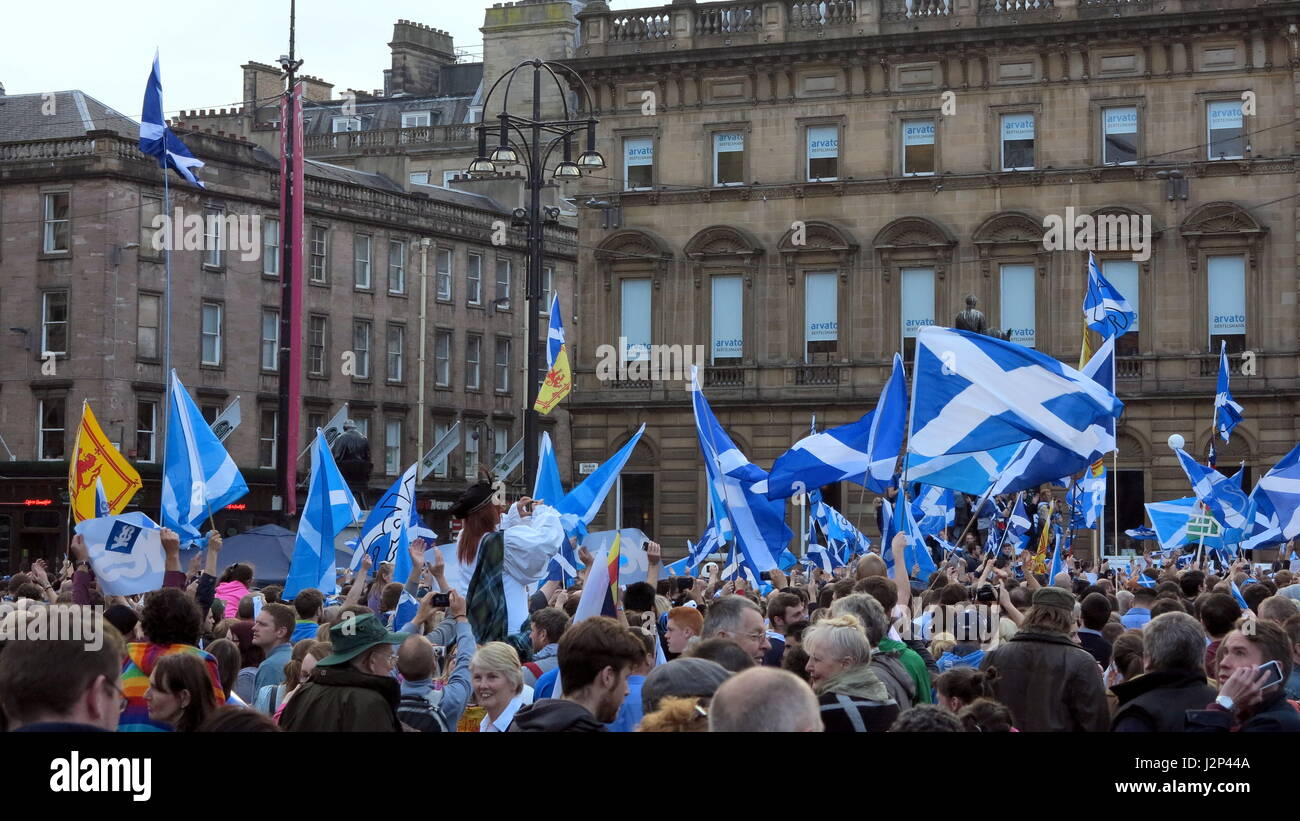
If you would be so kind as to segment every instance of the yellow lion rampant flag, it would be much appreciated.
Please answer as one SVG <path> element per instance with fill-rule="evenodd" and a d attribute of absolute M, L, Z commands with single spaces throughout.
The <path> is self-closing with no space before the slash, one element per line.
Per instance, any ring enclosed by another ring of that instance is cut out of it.
<path fill-rule="evenodd" d="M 142 485 L 140 476 L 108 439 L 99 425 L 88 403 L 83 402 L 82 416 L 69 469 L 68 487 L 74 521 L 79 522 L 96 517 L 95 489 L 97 478 L 102 484 L 111 515 L 119 514 Z"/>
<path fill-rule="evenodd" d="M 534 408 L 538 413 L 549 414 L 572 389 L 572 376 L 561 318 L 559 297 L 557 292 L 552 299 L 547 339 L 547 354 L 548 372 L 539 389 Z"/>

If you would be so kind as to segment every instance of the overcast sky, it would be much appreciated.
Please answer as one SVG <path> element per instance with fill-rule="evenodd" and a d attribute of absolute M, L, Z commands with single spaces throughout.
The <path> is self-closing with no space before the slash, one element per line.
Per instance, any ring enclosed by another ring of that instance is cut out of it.
<path fill-rule="evenodd" d="M 5 0 L 3 46 L 0 50 L 0 82 L 10 94 L 79 89 L 133 118 L 139 118 L 143 93 L 155 47 L 160 50 L 166 112 L 237 106 L 242 99 L 242 64 L 250 60 L 273 64 L 287 50 L 289 0 L 173 0 L 169 2 L 82 0 Z M 481 27 L 488 2 L 478 0 L 299 0 L 297 14 L 297 55 L 305 61 L 301 71 L 334 84 L 336 93 L 349 88 L 371 90 L 383 87 L 383 69 L 390 65 L 389 43 L 396 20 L 408 19 L 451 32 L 456 47 L 471 50 L 475 60 L 481 59 Z M 641 0 L 615 0 L 612 8 L 631 8 L 653 4 Z"/>

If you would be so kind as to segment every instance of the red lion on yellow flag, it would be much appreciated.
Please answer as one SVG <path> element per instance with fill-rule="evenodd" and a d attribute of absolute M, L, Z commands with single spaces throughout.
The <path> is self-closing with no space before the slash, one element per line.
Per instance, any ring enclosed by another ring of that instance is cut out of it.
<path fill-rule="evenodd" d="M 69 469 L 68 486 L 74 522 L 79 522 L 95 517 L 95 482 L 97 478 L 102 482 L 111 514 L 119 514 L 142 485 L 140 476 L 108 439 L 99 425 L 88 403 L 83 403 L 83 412 Z"/>

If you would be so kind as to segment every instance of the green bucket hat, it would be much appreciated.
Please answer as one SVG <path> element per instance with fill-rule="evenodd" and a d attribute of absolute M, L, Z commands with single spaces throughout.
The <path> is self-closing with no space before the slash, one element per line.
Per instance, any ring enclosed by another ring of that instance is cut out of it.
<path fill-rule="evenodd" d="M 318 662 L 318 666 L 327 666 L 340 665 L 350 661 L 362 653 L 379 644 L 400 645 L 410 634 L 389 631 L 373 613 L 366 613 L 354 618 L 347 618 L 332 627 L 329 632 L 332 646 L 334 652 Z"/>

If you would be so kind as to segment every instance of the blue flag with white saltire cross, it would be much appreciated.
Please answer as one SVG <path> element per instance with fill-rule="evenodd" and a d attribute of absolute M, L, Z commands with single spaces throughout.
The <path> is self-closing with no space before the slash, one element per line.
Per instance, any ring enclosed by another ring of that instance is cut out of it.
<path fill-rule="evenodd" d="M 1182 449 L 1178 447 L 1175 452 L 1196 496 L 1224 527 L 1241 529 L 1248 526 L 1248 515 L 1253 522 L 1253 515 L 1248 512 L 1249 500 L 1238 481 L 1199 463 Z"/>
<path fill-rule="evenodd" d="M 1267 498 L 1276 517 L 1283 539 L 1288 541 L 1300 535 L 1300 444 L 1288 452 L 1258 483 L 1256 492 Z"/>
<path fill-rule="evenodd" d="M 201 188 L 206 186 L 194 175 L 193 170 L 204 167 L 204 163 L 196 158 L 187 147 L 171 130 L 166 124 L 163 112 L 161 75 L 159 57 L 156 51 L 144 98 L 140 128 L 139 148 L 142 153 L 157 158 L 160 166 L 173 169 L 185 179 Z"/>
<path fill-rule="evenodd" d="M 1232 398 L 1229 385 L 1229 364 L 1226 349 L 1226 341 L 1221 341 L 1220 363 L 1215 401 L 1215 429 L 1225 442 L 1229 442 L 1232 430 L 1243 420 L 1243 407 Z"/>
<path fill-rule="evenodd" d="M 361 512 L 335 461 L 323 432 L 319 428 L 312 449 L 312 460 L 307 499 L 299 520 L 292 559 L 284 585 L 283 598 L 290 601 L 303 589 L 314 588 L 327 595 L 337 592 L 335 542 L 340 533 L 359 519 Z"/>
<path fill-rule="evenodd" d="M 1121 336 L 1130 330 L 1136 321 L 1136 313 L 1124 297 L 1102 274 L 1092 252 L 1089 252 L 1088 269 L 1088 286 L 1083 307 L 1083 311 L 1089 328 L 1108 338 Z"/>
<path fill-rule="evenodd" d="M 183 542 L 197 540 L 202 536 L 199 526 L 214 513 L 247 494 L 249 488 L 230 455 L 216 436 L 173 370 L 170 376 L 170 398 L 164 450 L 165 456 L 161 492 L 161 525 L 178 533 Z"/>

